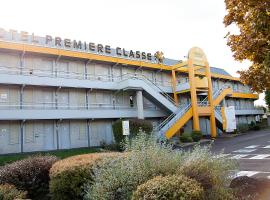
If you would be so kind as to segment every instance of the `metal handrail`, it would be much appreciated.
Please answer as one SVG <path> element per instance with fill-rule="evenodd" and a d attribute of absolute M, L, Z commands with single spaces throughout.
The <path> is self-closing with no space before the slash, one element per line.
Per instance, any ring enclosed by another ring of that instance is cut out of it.
<path fill-rule="evenodd" d="M 198 101 L 197 104 L 198 106 L 203 107 L 209 106 L 209 102 L 207 101 Z"/>
<path fill-rule="evenodd" d="M 22 104 L 1 104 L 0 102 L 0 109 L 13 107 L 14 108 L 36 108 L 34 109 L 42 108 L 43 106 L 47 109 L 51 108 L 52 109 L 83 109 L 87 110 L 87 108 L 101 108 L 99 107 L 106 108 L 122 109 L 126 108 L 131 109 L 136 109 L 136 107 L 131 107 L 127 105 L 117 104 L 96 103 L 92 103 L 87 105 L 70 105 L 69 103 L 49 102 L 22 102 Z"/>
<path fill-rule="evenodd" d="M 0 72 L 4 72 L 3 71 L 7 74 L 18 74 L 28 76 L 48 77 L 54 77 L 65 78 L 70 79 L 71 78 L 88 80 L 88 79 L 105 81 L 112 82 L 117 79 L 121 80 L 121 76 L 115 76 L 111 74 L 106 75 L 100 74 L 94 74 L 82 72 L 75 72 L 60 70 L 56 68 L 55 70 L 38 69 L 26 67 L 12 67 L 0 65 Z M 163 82 L 165 81 L 156 81 L 156 83 L 163 86 L 168 86 Z M 170 83 L 171 86 L 171 82 L 167 82 Z"/>
<path fill-rule="evenodd" d="M 216 90 L 213 94 L 213 99 L 214 99 L 219 96 L 224 89 L 230 88 L 230 86 L 225 84 L 226 85 L 224 85 L 220 88 Z"/>
<path fill-rule="evenodd" d="M 175 104 L 174 99 L 159 87 L 146 77 L 144 75 L 132 74 L 127 73 L 122 76 L 122 80 L 118 81 L 121 82 L 127 80 L 131 78 L 131 79 L 135 79 L 142 80 L 155 90 L 156 90 L 163 96 L 173 104 Z M 124 78 L 127 77 L 129 78 Z"/>
<path fill-rule="evenodd" d="M 184 105 L 179 107 L 176 111 L 169 116 L 162 122 L 156 127 L 156 130 L 160 131 L 163 127 L 170 123 L 171 124 L 172 119 L 173 121 L 173 122 L 176 120 L 173 120 L 176 116 L 178 116 L 177 119 L 178 121 L 179 117 L 181 117 L 191 106 L 191 103 L 187 104 L 189 105 Z M 178 114 L 182 114 L 179 116 L 178 115 Z"/>

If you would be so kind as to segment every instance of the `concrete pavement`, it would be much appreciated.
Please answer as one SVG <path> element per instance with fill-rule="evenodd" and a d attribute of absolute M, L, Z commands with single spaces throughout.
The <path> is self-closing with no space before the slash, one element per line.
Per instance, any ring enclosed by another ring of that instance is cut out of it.
<path fill-rule="evenodd" d="M 239 171 L 236 176 L 240 176 L 259 177 L 270 178 L 270 129 L 266 129 L 268 130 L 263 130 L 251 132 L 247 134 L 231 138 L 219 138 L 213 143 L 212 147 L 212 151 L 216 153 L 220 153 L 220 152 L 224 151 L 224 156 L 232 158 L 232 159 L 236 159 L 239 164 Z"/>

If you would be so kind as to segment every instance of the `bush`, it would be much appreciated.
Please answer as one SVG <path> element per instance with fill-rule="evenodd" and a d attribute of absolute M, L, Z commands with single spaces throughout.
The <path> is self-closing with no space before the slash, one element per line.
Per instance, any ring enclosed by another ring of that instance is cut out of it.
<path fill-rule="evenodd" d="M 194 142 L 198 142 L 202 139 L 203 135 L 201 131 L 192 131 L 191 136 Z"/>
<path fill-rule="evenodd" d="M 11 184 L 15 186 L 20 190 L 28 191 L 28 197 L 34 199 L 40 196 L 44 196 L 48 193 L 49 177 L 49 171 L 51 167 L 58 159 L 54 156 L 33 156 L 4 166 L 4 167 L 0 168 L 0 184 Z"/>
<path fill-rule="evenodd" d="M 139 185 L 156 176 L 162 175 L 165 176 L 175 173 L 182 159 L 182 151 L 173 151 L 171 145 L 161 145 L 156 142 L 157 140 L 153 136 L 149 136 L 143 133 L 141 133 L 132 139 L 130 143 L 126 143 L 125 148 L 126 152 L 128 152 L 125 157 L 107 160 L 106 158 L 98 167 L 93 168 L 94 176 L 94 184 L 88 183 L 86 186 L 86 192 L 85 199 L 105 200 L 106 199 L 124 200 L 131 199 L 132 194 Z"/>
<path fill-rule="evenodd" d="M 0 185 L 0 200 L 7 200 L 22 199 L 26 198 L 26 194 L 28 194 L 24 191 L 21 191 L 17 189 L 14 185 L 4 184 L 2 185 Z"/>
<path fill-rule="evenodd" d="M 92 167 L 95 165 L 105 157 L 110 157 L 119 156 L 121 153 L 94 153 L 90 154 L 87 154 L 70 157 L 59 161 L 55 163 L 52 167 L 50 171 L 50 179 L 51 177 L 50 186 L 50 191 L 52 199 L 59 200 L 67 200 L 71 199 L 74 200 L 78 199 L 82 199 L 83 193 L 83 185 L 88 181 L 92 182 Z"/>
<path fill-rule="evenodd" d="M 249 124 L 249 129 L 252 130 L 256 130 L 254 131 L 259 130 L 260 130 L 260 126 L 258 125 L 253 121 Z"/>
<path fill-rule="evenodd" d="M 236 165 L 234 161 L 223 157 L 213 155 L 211 152 L 209 147 L 202 147 L 196 146 L 192 152 L 186 153 L 184 161 L 180 167 L 179 166 L 178 174 L 186 176 L 190 178 L 194 179 L 201 184 L 206 193 L 206 199 L 221 200 L 225 199 L 224 197 L 224 193 L 228 193 L 228 200 L 231 195 L 233 197 L 231 190 L 226 189 L 230 181 L 230 172 L 235 169 Z"/>
<path fill-rule="evenodd" d="M 154 178 L 139 186 L 133 195 L 132 200 L 165 200 L 163 199 L 172 200 L 176 200 L 180 199 L 187 200 L 201 200 L 204 195 L 204 192 L 202 188 L 198 182 L 187 177 L 183 176 L 179 176 L 173 175 L 174 176 L 169 176 L 163 177 L 159 176 Z"/>
<path fill-rule="evenodd" d="M 183 133 L 180 137 L 180 141 L 184 143 L 193 142 L 193 140 L 190 133 Z"/>
<path fill-rule="evenodd" d="M 152 133 L 153 128 L 152 124 L 148 121 L 140 119 L 131 119 L 129 120 L 130 136 L 131 138 L 137 135 L 139 132 L 141 130 L 148 134 Z M 113 125 L 113 131 L 114 137 L 116 144 L 120 145 L 120 144 L 124 142 L 125 138 L 125 137 L 122 132 L 122 121 L 124 120 L 117 120 Z"/>
<path fill-rule="evenodd" d="M 237 124 L 237 129 L 240 133 L 244 133 L 248 131 L 249 129 L 249 125 L 248 124 L 240 123 L 241 124 Z"/>
<path fill-rule="evenodd" d="M 233 179 L 230 184 L 230 188 L 232 188 L 235 192 L 235 194 L 238 200 L 262 200 L 266 199 L 268 200 L 270 195 L 270 189 L 269 191 L 270 185 L 270 180 L 266 178 L 254 178 L 245 176 L 241 176 Z"/>

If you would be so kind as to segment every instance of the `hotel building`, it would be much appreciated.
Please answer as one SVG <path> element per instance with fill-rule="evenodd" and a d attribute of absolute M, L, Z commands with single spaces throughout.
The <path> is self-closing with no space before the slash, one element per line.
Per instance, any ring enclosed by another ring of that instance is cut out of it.
<path fill-rule="evenodd" d="M 113 48 L 107 45 L 79 41 L 49 36 L 41 37 L 25 32 L 20 32 L 13 30 L 7 31 L 0 28 L 0 154 L 51 150 L 99 146 L 102 142 L 113 143 L 112 123 L 119 118 L 125 119 L 138 118 L 151 121 L 156 133 L 169 139 L 178 135 L 180 131 L 200 130 L 206 135 L 214 137 L 226 130 L 230 122 L 235 120 L 237 124 L 247 124 L 257 119 L 264 111 L 254 108 L 254 100 L 258 99 L 258 94 L 254 94 L 247 85 L 243 85 L 238 78 L 233 77 L 221 68 L 210 67 L 205 55 L 201 49 L 195 47 L 190 50 L 186 60 L 175 60 L 162 57 L 160 52 L 153 54 L 145 52 L 128 50 L 119 47 Z M 228 108 L 234 108 L 230 115 L 226 114 Z"/>

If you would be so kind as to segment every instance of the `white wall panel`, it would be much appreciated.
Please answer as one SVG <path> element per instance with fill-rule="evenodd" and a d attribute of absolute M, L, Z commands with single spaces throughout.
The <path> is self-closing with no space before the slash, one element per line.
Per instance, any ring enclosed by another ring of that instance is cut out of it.
<path fill-rule="evenodd" d="M 71 148 L 71 143 L 70 130 L 70 126 L 69 121 L 63 121 L 59 124 L 58 131 L 59 145 L 59 149 L 67 149 Z"/>
<path fill-rule="evenodd" d="M 112 143 L 113 139 L 113 135 L 112 130 L 111 121 L 91 121 L 90 124 L 90 146 L 100 146 L 101 143 L 104 142 L 107 144 L 108 144 Z"/>
<path fill-rule="evenodd" d="M 78 121 L 71 121 L 70 124 L 70 128 L 71 128 L 70 132 L 71 144 L 71 148 L 87 147 L 88 145 L 87 125 L 86 120 L 82 120 Z"/>
<path fill-rule="evenodd" d="M 11 67 L 20 67 L 20 55 L 18 54 L 14 54 L 1 52 L 0 57 L 0 66 Z"/>
<path fill-rule="evenodd" d="M 14 153 L 18 153 L 21 151 L 20 132 L 20 124 L 19 122 L 1 121 L 0 124 L 0 154 Z"/>

